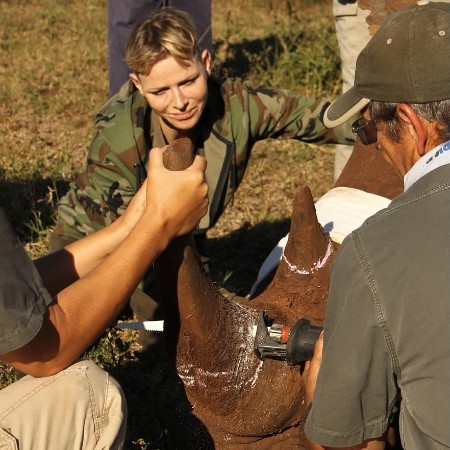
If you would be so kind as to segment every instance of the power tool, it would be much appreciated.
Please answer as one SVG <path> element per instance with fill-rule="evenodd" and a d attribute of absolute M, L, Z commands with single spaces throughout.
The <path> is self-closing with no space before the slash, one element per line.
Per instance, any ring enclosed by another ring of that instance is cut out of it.
<path fill-rule="evenodd" d="M 278 324 L 270 324 L 267 317 L 264 312 L 260 312 L 257 327 L 256 325 L 254 346 L 255 352 L 259 359 L 263 360 L 267 358 L 286 361 L 288 365 L 298 365 L 313 358 L 315 344 L 319 336 L 322 331 L 322 327 L 314 325 L 306 318 L 299 319 L 292 328 Z"/>
<path fill-rule="evenodd" d="M 286 361 L 288 365 L 298 365 L 311 359 L 314 353 L 315 344 L 322 330 L 320 326 L 312 325 L 308 319 L 302 317 L 291 329 L 287 326 L 274 323 L 270 324 L 264 312 L 260 312 L 257 325 L 254 328 L 254 347 L 255 353 L 259 359 L 263 360 L 267 358 Z M 134 322 L 125 322 L 117 323 L 116 327 L 122 329 L 137 329 L 162 332 L 164 327 L 164 321 L 158 321 Z"/>

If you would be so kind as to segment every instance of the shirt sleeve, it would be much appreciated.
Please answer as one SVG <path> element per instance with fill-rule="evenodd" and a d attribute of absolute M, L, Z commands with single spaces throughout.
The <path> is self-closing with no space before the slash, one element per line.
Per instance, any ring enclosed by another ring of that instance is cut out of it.
<path fill-rule="evenodd" d="M 248 83 L 244 83 L 247 89 L 243 91 L 241 100 L 248 115 L 248 123 L 249 131 L 254 141 L 270 138 L 297 139 L 305 142 L 322 144 L 327 143 L 353 144 L 355 139 L 349 123 L 343 125 L 334 129 L 327 129 L 323 123 L 323 115 L 330 102 L 321 96 L 315 99 L 309 98 L 289 90 L 267 87 L 251 87 Z M 246 119 L 233 120 L 241 126 L 246 126 Z"/>
<path fill-rule="evenodd" d="M 393 372 L 390 355 L 377 319 L 375 306 L 370 289 L 363 273 L 350 236 L 343 242 L 333 265 L 329 296 L 324 327 L 324 344 L 322 364 L 319 373 L 311 411 L 307 419 L 305 430 L 309 439 L 322 445 L 334 447 L 350 446 L 362 443 L 364 440 L 381 436 L 388 427 L 397 398 L 397 389 Z"/>
<path fill-rule="evenodd" d="M 12 230 L 4 212 L 0 208 L 0 355 L 17 349 L 23 346 L 33 339 L 40 329 L 47 306 L 51 303 L 52 299 L 49 293 L 44 287 L 41 279 L 33 263 L 28 256 Z"/>
<path fill-rule="evenodd" d="M 62 230 L 62 234 L 77 239 L 93 233 L 109 225 L 123 214 L 137 190 L 135 175 L 131 173 L 129 169 L 121 158 L 126 158 L 129 154 L 133 154 L 132 149 L 126 153 L 117 143 L 115 148 L 111 148 L 110 143 L 100 131 L 95 137 L 90 147 L 86 168 L 84 172 L 78 176 L 76 182 L 70 184 L 70 189 L 61 199 L 58 204 L 58 225 Z"/>

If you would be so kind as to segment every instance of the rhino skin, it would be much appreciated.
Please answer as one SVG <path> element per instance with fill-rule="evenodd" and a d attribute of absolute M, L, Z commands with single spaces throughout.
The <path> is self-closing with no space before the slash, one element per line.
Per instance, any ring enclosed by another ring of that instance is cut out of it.
<path fill-rule="evenodd" d="M 417 2 L 416 0 L 358 0 L 358 6 L 362 9 L 370 11 L 366 19 L 368 26 L 369 34 L 372 35 L 376 32 L 383 20 L 389 15 Z"/>
<path fill-rule="evenodd" d="M 184 385 L 186 394 L 193 408 L 193 414 L 204 424 L 217 450 L 290 450 L 306 448 L 306 439 L 303 433 L 303 425 L 306 418 L 305 388 L 302 376 L 304 366 L 289 366 L 284 362 L 273 360 L 259 360 L 254 353 L 253 328 L 257 322 L 260 311 L 264 311 L 270 320 L 292 326 L 302 317 L 310 319 L 312 323 L 322 325 L 324 317 L 332 259 L 338 247 L 324 232 L 316 217 L 313 197 L 308 187 L 301 187 L 294 198 L 289 237 L 284 256 L 266 289 L 250 301 L 240 297 L 228 298 L 220 293 L 203 268 L 191 234 L 175 239 L 155 263 L 155 271 L 163 303 L 165 324 L 164 336 L 169 357 L 175 366 Z M 351 161 L 335 185 L 353 187 L 391 197 L 401 192 L 401 179 L 394 174 L 375 148 L 356 145 Z M 187 167 L 193 159 L 188 157 L 183 164 L 177 164 L 177 170 Z M 176 152 L 176 141 L 169 150 Z"/>

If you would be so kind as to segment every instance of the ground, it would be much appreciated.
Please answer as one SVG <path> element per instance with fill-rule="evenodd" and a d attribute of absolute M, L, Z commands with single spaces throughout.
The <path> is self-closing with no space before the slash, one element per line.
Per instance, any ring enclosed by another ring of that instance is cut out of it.
<path fill-rule="evenodd" d="M 83 167 L 88 146 L 93 134 L 93 120 L 96 110 L 107 98 L 106 4 L 104 0 L 67 1 L 62 4 L 56 0 L 0 0 L 0 18 L 4 26 L 0 34 L 0 201 L 31 256 L 36 257 L 46 253 L 48 232 L 54 225 L 56 201 Z M 331 3 L 327 0 L 213 0 L 213 33 L 215 52 L 215 69 L 218 73 L 242 76 L 259 83 L 294 89 L 309 96 L 326 95 L 333 99 L 340 91 L 339 59 L 331 14 Z M 210 273 L 216 284 L 246 296 L 266 254 L 288 229 L 293 195 L 299 186 L 307 184 L 317 198 L 332 186 L 333 147 L 305 145 L 300 143 L 268 141 L 255 146 L 246 177 L 234 199 L 215 227 L 208 234 L 207 249 L 210 256 Z M 135 334 L 112 329 L 85 356 L 97 362 L 112 372 L 124 387 L 129 403 L 129 428 L 126 449 L 175 449 L 170 440 L 180 429 L 189 430 L 197 449 L 207 448 L 202 428 L 189 414 L 191 407 L 183 397 L 183 385 L 166 363 L 159 346 L 144 354 L 136 353 Z M 0 382 L 3 387 L 15 380 L 16 374 L 1 365 Z M 130 318 L 130 311 L 124 311 L 123 318 Z"/>

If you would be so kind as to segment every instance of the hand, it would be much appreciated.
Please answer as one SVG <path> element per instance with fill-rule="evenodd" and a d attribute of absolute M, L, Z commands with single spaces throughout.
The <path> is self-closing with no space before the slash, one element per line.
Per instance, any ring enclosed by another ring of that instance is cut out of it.
<path fill-rule="evenodd" d="M 322 360 L 323 344 L 323 330 L 315 345 L 314 353 L 313 357 L 311 361 L 305 364 L 305 369 L 303 377 L 306 388 L 306 401 L 308 405 L 312 402 L 315 390 L 317 379 L 318 374 L 321 364 Z"/>
<path fill-rule="evenodd" d="M 313 358 L 305 364 L 305 369 L 303 374 L 303 378 L 306 388 L 306 404 L 310 406 L 312 402 L 314 395 L 317 379 L 318 374 L 321 364 L 322 359 L 323 341 L 323 330 L 317 340 L 315 345 Z M 324 450 L 324 448 L 320 445 L 308 440 L 308 446 L 309 450 Z"/>
<path fill-rule="evenodd" d="M 204 157 L 196 156 L 192 164 L 188 169 L 181 171 L 171 171 L 165 168 L 162 157 L 164 149 L 160 148 L 151 149 L 148 170 L 148 178 L 146 198 L 147 202 L 146 212 L 159 222 L 169 234 L 170 238 L 182 235 L 191 231 L 208 211 L 208 187 L 205 180 L 206 161 Z"/>

